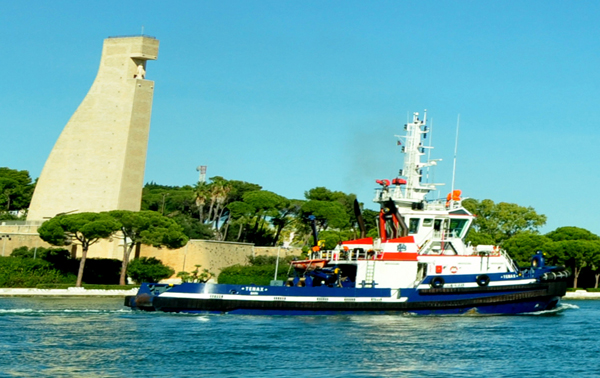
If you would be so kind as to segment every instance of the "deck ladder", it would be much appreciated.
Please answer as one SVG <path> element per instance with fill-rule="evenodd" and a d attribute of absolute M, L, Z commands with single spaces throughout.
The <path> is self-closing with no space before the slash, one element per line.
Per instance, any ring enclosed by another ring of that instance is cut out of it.
<path fill-rule="evenodd" d="M 375 264 L 375 260 L 367 260 L 366 266 L 365 287 L 368 287 L 373 288 L 374 278 Z"/>

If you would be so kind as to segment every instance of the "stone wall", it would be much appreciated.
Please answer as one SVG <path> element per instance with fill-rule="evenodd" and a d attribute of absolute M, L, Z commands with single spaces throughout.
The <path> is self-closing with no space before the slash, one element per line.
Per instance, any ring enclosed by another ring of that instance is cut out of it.
<path fill-rule="evenodd" d="M 179 271 L 185 271 L 189 272 L 194 270 L 196 265 L 201 265 L 200 269 L 206 269 L 218 276 L 222 269 L 229 266 L 238 264 L 245 265 L 248 261 L 248 256 L 253 256 L 253 245 L 246 243 L 238 243 L 222 242 L 203 240 L 191 240 L 183 248 L 172 250 L 143 245 L 139 253 L 139 257 L 154 257 L 158 259 L 175 270 L 174 279 Z"/>
<path fill-rule="evenodd" d="M 28 246 L 29 248 L 44 247 L 49 248 L 52 246 L 40 239 L 37 233 L 38 224 L 30 225 L 14 225 L 2 220 L 0 223 L 0 246 L 1 256 L 9 256 L 14 249 L 23 246 Z"/>
<path fill-rule="evenodd" d="M 225 267 L 237 264 L 246 265 L 249 257 L 255 254 L 253 245 L 248 243 L 237 243 L 202 240 L 190 240 L 187 245 L 181 248 L 172 250 L 144 245 L 129 257 L 132 259 L 138 257 L 155 257 L 174 269 L 176 274 L 180 271 L 191 271 L 195 269 L 195 265 L 202 265 L 201 269 L 207 269 L 217 275 Z M 0 222 L 0 249 L 4 256 L 9 256 L 14 249 L 23 246 L 30 248 L 41 247 L 53 247 L 40 239 L 37 233 L 38 224 L 20 225 L 13 225 Z M 123 239 L 117 237 L 98 242 L 89 247 L 87 258 L 108 258 L 122 260 L 123 254 Z M 81 247 L 77 246 L 76 257 L 81 257 Z M 70 250 L 70 247 L 63 247 Z"/>
<path fill-rule="evenodd" d="M 247 265 L 249 256 L 277 256 L 278 250 L 281 258 L 288 256 L 300 256 L 301 248 L 256 247 L 252 244 L 245 243 L 222 242 L 206 240 L 190 240 L 185 247 L 173 250 L 142 245 L 139 250 L 132 254 L 129 258 L 142 257 L 155 257 L 176 271 L 171 279 L 175 279 L 178 272 L 183 271 L 189 272 L 194 270 L 196 265 L 201 265 L 201 269 L 207 269 L 217 276 L 223 268 L 236 264 Z M 9 256 L 13 249 L 23 246 L 30 248 L 41 247 L 48 248 L 52 246 L 40 239 L 37 233 L 38 224 L 14 225 L 0 222 L 0 249 L 3 253 L 2 256 Z M 123 254 L 123 238 L 113 237 L 90 246 L 87 258 L 108 258 L 122 260 Z M 75 253 L 77 257 L 81 257 L 81 247 L 77 246 Z M 72 249 L 68 245 L 65 249 Z"/>
<path fill-rule="evenodd" d="M 264 255 L 267 256 L 278 256 L 278 248 L 279 250 L 279 256 L 283 258 L 289 256 L 299 257 L 302 252 L 301 248 L 291 248 L 269 247 L 254 247 L 254 256 Z"/>

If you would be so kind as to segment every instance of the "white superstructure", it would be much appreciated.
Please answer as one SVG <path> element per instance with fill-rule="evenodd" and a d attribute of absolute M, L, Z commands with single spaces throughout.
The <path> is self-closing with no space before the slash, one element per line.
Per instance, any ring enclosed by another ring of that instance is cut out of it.
<path fill-rule="evenodd" d="M 405 125 L 406 135 L 402 137 L 402 151 L 405 155 L 403 168 L 397 178 L 376 180 L 381 187 L 376 190 L 374 201 L 381 206 L 379 218 L 379 238 L 343 242 L 335 251 L 322 251 L 318 257 L 328 260 L 333 264 L 339 263 L 343 260 L 353 260 L 352 264 L 357 264 L 356 282 L 364 282 L 382 287 L 398 287 L 399 279 L 403 285 L 411 287 L 410 283 L 418 284 L 425 275 L 474 275 L 501 273 L 514 274 L 518 269 L 508 255 L 497 246 L 485 245 L 475 247 L 465 244 L 464 239 L 476 217 L 462 206 L 461 190 L 455 190 L 447 196 L 446 200 L 427 200 L 426 195 L 442 184 L 423 183 L 423 178 L 428 168 L 437 164 L 438 160 L 429 160 L 425 159 L 427 149 L 432 148 L 424 145 L 424 140 L 429 132 L 426 122 L 426 114 L 421 121 L 418 113 L 414 113 L 412 122 Z M 370 251 L 371 255 L 360 258 L 361 251 Z M 353 253 L 342 253 L 345 251 L 357 251 Z"/>

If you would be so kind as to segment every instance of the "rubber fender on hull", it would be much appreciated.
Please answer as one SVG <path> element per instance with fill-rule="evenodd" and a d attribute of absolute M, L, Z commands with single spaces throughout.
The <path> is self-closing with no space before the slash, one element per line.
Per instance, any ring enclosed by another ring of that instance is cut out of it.
<path fill-rule="evenodd" d="M 478 285 L 478 286 L 483 287 L 488 286 L 490 279 L 488 275 L 484 274 L 483 274 L 476 277 L 476 281 Z"/>
<path fill-rule="evenodd" d="M 564 271 L 553 272 L 549 272 L 545 273 L 540 277 L 542 281 L 552 281 L 556 280 L 565 279 L 569 277 L 570 276 L 570 272 L 566 271 L 562 270 Z"/>
<path fill-rule="evenodd" d="M 445 282 L 443 278 L 441 277 L 435 277 L 431 280 L 430 284 L 432 288 L 441 288 L 443 287 Z"/>

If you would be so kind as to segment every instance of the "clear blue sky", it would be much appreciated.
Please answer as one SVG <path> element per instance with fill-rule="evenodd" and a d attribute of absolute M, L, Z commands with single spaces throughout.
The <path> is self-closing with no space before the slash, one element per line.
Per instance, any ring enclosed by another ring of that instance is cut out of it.
<path fill-rule="evenodd" d="M 561 226 L 579 226 L 600 235 L 600 175 L 597 171 L 600 154 L 600 37 L 600 2 L 594 1 L 242 1 L 12 1 L 0 1 L 0 31 L 2 46 L 0 61 L 0 120 L 2 139 L 0 166 L 26 170 L 37 178 L 59 134 L 88 91 L 97 73 L 103 40 L 110 36 L 146 33 L 160 39 L 159 60 L 147 63 L 147 78 L 156 82 L 145 180 L 167 185 L 193 184 L 198 180 L 197 165 L 208 165 L 208 175 L 253 182 L 288 198 L 303 198 L 303 192 L 317 186 L 354 193 L 371 209 L 375 179 L 394 178 L 402 159 L 393 134 L 400 134 L 408 113 L 427 109 L 433 123 L 434 158 L 443 158 L 435 173 L 435 181 L 448 183 L 440 192 L 443 197 L 450 189 L 457 115 L 461 117 L 456 184 L 467 197 L 528 205 L 549 218 L 543 233 Z"/>

